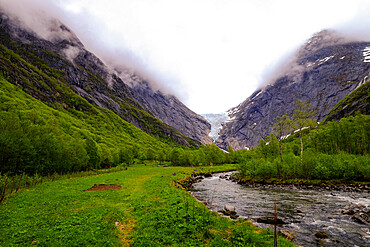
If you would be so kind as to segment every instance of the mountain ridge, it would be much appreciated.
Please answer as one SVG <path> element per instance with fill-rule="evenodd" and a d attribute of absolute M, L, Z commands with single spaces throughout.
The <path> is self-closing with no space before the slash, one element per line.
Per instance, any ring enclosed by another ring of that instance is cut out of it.
<path fill-rule="evenodd" d="M 317 112 L 316 117 L 320 122 L 331 109 L 342 99 L 358 87 L 370 73 L 370 63 L 368 63 L 364 52 L 366 48 L 370 46 L 370 42 L 349 41 L 348 37 L 339 38 L 340 34 L 330 30 L 326 30 L 316 34 L 303 45 L 294 55 L 291 60 L 286 63 L 269 84 L 255 92 L 238 106 L 229 110 L 229 115 L 232 120 L 223 126 L 216 144 L 223 149 L 230 145 L 235 149 L 242 149 L 248 147 L 256 146 L 261 138 L 268 136 L 272 130 L 271 125 L 276 121 L 276 117 L 285 114 L 291 115 L 294 110 L 294 102 L 298 99 L 310 102 Z M 309 52 L 305 51 L 308 46 Z"/>
<path fill-rule="evenodd" d="M 74 33 L 67 27 L 57 20 L 50 24 L 50 40 L 43 39 L 33 32 L 22 27 L 19 21 L 12 19 L 4 12 L 0 12 L 1 43 L 6 47 L 16 53 L 20 53 L 21 57 L 37 67 L 43 68 L 48 72 L 47 65 L 55 71 L 49 71 L 49 75 L 57 76 L 60 81 L 66 82 L 72 87 L 73 91 L 91 103 L 111 110 L 127 121 L 146 132 L 156 136 L 171 137 L 177 140 L 180 144 L 199 146 L 201 142 L 207 144 L 208 133 L 210 128 L 209 124 L 200 116 L 191 111 L 176 98 L 172 96 L 172 100 L 179 102 L 177 105 L 182 106 L 175 110 L 183 115 L 188 112 L 192 113 L 192 117 L 191 122 L 183 118 L 179 123 L 186 123 L 199 131 L 192 135 L 186 132 L 181 134 L 177 132 L 180 126 L 171 126 L 176 121 L 164 121 L 161 115 L 156 115 L 149 111 L 149 107 L 138 100 L 150 96 L 146 95 L 140 96 L 138 90 L 134 90 L 126 84 L 120 77 L 117 72 L 107 66 L 97 57 L 86 49 Z M 58 92 L 53 92 L 40 88 L 43 93 L 38 92 L 31 90 L 29 85 L 21 85 L 28 88 L 28 92 L 33 96 L 40 97 L 44 100 L 55 101 L 55 94 Z M 5 64 L 2 69 L 5 73 L 9 73 L 9 68 Z M 163 98 L 167 99 L 169 97 L 157 91 Z M 157 107 L 164 102 L 156 101 Z M 180 135 L 190 135 L 185 138 Z"/>

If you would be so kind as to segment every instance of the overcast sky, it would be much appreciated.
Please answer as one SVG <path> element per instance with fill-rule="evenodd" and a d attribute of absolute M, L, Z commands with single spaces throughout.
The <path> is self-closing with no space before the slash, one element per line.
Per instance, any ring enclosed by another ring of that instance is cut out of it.
<path fill-rule="evenodd" d="M 74 31 L 88 49 L 95 53 L 107 63 L 125 64 L 138 69 L 151 77 L 164 88 L 173 93 L 191 109 L 197 113 L 219 113 L 237 105 L 247 98 L 259 85 L 263 84 L 269 69 L 280 59 L 297 48 L 313 34 L 325 28 L 344 27 L 349 32 L 369 30 L 370 1 L 360 0 L 343 1 L 337 0 L 312 0 L 308 1 L 286 0 L 104 0 L 1 0 L 2 3 L 9 1 L 21 4 L 27 2 L 56 16 Z"/>

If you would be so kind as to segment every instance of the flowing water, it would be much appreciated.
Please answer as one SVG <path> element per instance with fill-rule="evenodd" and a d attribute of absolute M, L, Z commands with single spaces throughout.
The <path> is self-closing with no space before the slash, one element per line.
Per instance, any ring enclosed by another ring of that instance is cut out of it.
<path fill-rule="evenodd" d="M 238 184 L 229 180 L 219 178 L 225 175 L 230 175 L 230 173 L 225 173 L 221 174 L 216 174 L 210 178 L 206 178 L 197 183 L 193 184 L 194 190 L 192 193 L 194 197 L 201 201 L 207 202 L 210 209 L 216 211 L 223 209 L 225 205 L 231 205 L 235 207 L 237 213 L 240 217 L 249 219 L 253 222 L 256 222 L 258 218 L 274 217 L 274 198 L 277 202 L 278 218 L 283 220 L 287 224 L 279 225 L 278 230 L 287 230 L 292 233 L 296 238 L 292 241 L 298 246 L 370 246 L 370 226 L 365 224 L 360 224 L 355 222 L 350 215 L 343 214 L 343 211 L 353 208 L 355 211 L 369 212 L 370 206 L 370 198 L 368 192 L 350 192 L 332 191 L 302 190 L 286 186 L 284 189 L 268 188 L 270 189 L 257 188 L 253 188 Z M 324 232 L 330 237 L 320 240 L 314 234 L 320 231 Z M 265 228 L 274 226 L 260 223 L 254 223 L 257 225 Z"/>

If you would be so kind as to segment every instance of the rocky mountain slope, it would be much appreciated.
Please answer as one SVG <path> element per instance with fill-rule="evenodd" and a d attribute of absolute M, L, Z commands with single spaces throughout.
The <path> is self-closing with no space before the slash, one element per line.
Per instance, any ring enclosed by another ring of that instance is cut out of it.
<path fill-rule="evenodd" d="M 178 99 L 172 95 L 163 94 L 161 91 L 155 90 L 150 86 L 148 82 L 133 74 L 127 77 L 127 72 L 123 72 L 126 73 L 124 82 L 131 87 L 136 94 L 135 100 L 146 110 L 165 123 L 175 128 L 185 135 L 204 144 L 210 144 L 213 142 L 209 134 L 211 126 L 203 117 L 195 113 L 188 108 Z"/>
<path fill-rule="evenodd" d="M 211 126 L 200 116 L 191 111 L 174 96 L 168 96 L 158 91 L 154 92 L 150 87 L 148 83 L 135 74 L 123 77 L 135 78 L 139 82 L 137 88 L 131 88 L 122 78 L 122 72 L 118 72 L 107 66 L 98 58 L 86 49 L 73 32 L 57 20 L 49 20 L 43 27 L 44 32 L 40 34 L 29 28 L 16 18 L 8 15 L 3 10 L 0 14 L 0 42 L 4 53 L 11 53 L 30 64 L 34 65 L 49 76 L 58 80 L 59 85 L 50 85 L 48 78 L 32 78 L 35 80 L 28 80 L 26 75 L 32 75 L 32 71 L 21 64 L 24 70 L 20 71 L 12 65 L 12 61 L 6 59 L 13 59 L 2 55 L 0 62 L 0 71 L 7 76 L 12 83 L 23 87 L 25 91 L 34 97 L 50 103 L 59 103 L 62 107 L 80 110 L 78 105 L 70 101 L 68 89 L 72 91 L 93 104 L 111 110 L 125 120 L 133 124 L 149 134 L 163 138 L 175 139 L 178 143 L 186 145 L 197 145 L 210 142 L 208 135 Z M 63 93 L 59 88 L 66 88 Z"/>
<path fill-rule="evenodd" d="M 235 149 L 240 149 L 257 145 L 260 138 L 264 138 L 272 132 L 271 125 L 276 121 L 276 117 L 285 114 L 291 115 L 294 110 L 294 102 L 298 99 L 310 102 L 317 112 L 315 116 L 320 122 L 337 103 L 354 90 L 370 76 L 370 42 L 364 42 L 354 41 L 332 30 L 325 30 L 316 34 L 303 45 L 287 63 L 283 65 L 269 84 L 255 92 L 242 103 L 228 112 L 232 120 L 224 125 L 216 144 L 222 148 L 226 148 L 229 144 Z"/>

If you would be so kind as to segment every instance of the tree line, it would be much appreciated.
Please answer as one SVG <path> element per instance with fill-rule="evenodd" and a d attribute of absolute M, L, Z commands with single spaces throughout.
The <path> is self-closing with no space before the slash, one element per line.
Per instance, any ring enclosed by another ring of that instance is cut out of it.
<path fill-rule="evenodd" d="M 351 116 L 347 118 L 343 118 L 338 122 L 332 121 L 322 125 L 318 124 L 316 120 L 312 118 L 314 111 L 311 110 L 311 106 L 306 102 L 298 101 L 295 112 L 291 116 L 285 115 L 277 117 L 276 121 L 273 126 L 273 132 L 264 139 L 261 139 L 258 146 L 245 153 L 239 163 L 240 177 L 284 178 L 287 179 L 293 178 L 314 179 L 338 179 L 366 181 L 370 180 L 370 158 L 369 154 L 370 148 L 370 116 L 364 115 Z"/>
<path fill-rule="evenodd" d="M 296 110 L 292 116 L 285 115 L 278 117 L 270 136 L 260 140 L 259 146 L 249 149 L 235 151 L 229 146 L 226 151 L 220 149 L 215 145 L 206 145 L 199 148 L 182 146 L 164 142 L 143 132 L 106 109 L 97 109 L 94 114 L 76 110 L 71 112 L 61 109 L 57 110 L 29 96 L 20 89 L 4 80 L 0 80 L 0 174 L 36 174 L 46 175 L 56 173 L 66 173 L 111 167 L 122 165 L 126 166 L 136 163 L 164 163 L 176 166 L 190 166 L 228 164 L 238 164 L 241 176 L 279 177 L 286 178 L 314 178 L 327 179 L 338 178 L 364 180 L 370 178 L 369 157 L 370 143 L 369 116 L 361 115 L 342 119 L 338 122 L 330 122 L 324 125 L 318 125 L 309 104 L 298 100 Z"/>

